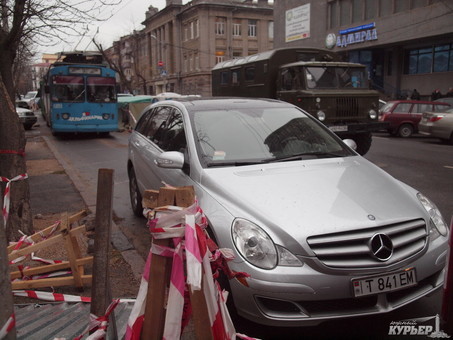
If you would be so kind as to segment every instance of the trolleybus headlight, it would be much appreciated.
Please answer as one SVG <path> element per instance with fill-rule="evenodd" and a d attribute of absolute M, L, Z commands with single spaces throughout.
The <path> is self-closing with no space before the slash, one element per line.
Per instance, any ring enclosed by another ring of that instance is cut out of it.
<path fill-rule="evenodd" d="M 320 121 L 324 121 L 326 117 L 326 114 L 321 110 L 320 109 L 317 113 L 317 116 Z"/>
<path fill-rule="evenodd" d="M 370 109 L 369 112 L 369 117 L 372 119 L 376 119 L 377 117 L 377 113 L 374 109 Z"/>
<path fill-rule="evenodd" d="M 108 120 L 110 116 L 111 115 L 107 113 L 103 113 L 102 116 L 102 117 L 104 120 Z"/>
<path fill-rule="evenodd" d="M 62 117 L 64 120 L 68 120 L 70 116 L 70 114 L 68 113 L 64 113 L 63 112 Z"/>

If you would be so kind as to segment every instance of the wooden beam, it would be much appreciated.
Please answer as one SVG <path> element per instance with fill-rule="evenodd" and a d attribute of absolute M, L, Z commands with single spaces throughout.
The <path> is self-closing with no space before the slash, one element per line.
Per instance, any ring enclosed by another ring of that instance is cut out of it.
<path fill-rule="evenodd" d="M 48 265 L 43 265 L 23 270 L 23 272 L 18 271 L 12 272 L 10 276 L 12 280 L 14 279 L 21 278 L 23 273 L 24 276 L 30 276 L 42 274 L 67 269 L 71 267 L 70 263 L 68 261 L 64 261 L 56 264 Z M 93 256 L 81 258 L 76 259 L 76 266 L 82 266 L 88 264 L 92 264 L 93 260 Z"/>

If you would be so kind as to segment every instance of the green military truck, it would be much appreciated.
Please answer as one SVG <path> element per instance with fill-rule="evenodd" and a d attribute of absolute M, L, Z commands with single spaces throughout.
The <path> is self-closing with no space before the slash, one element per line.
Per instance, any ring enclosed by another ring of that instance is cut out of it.
<path fill-rule="evenodd" d="M 378 121 L 379 96 L 378 92 L 370 89 L 367 70 L 364 65 L 346 62 L 342 62 L 337 54 L 327 50 L 311 48 L 287 48 L 272 50 L 249 56 L 218 63 L 212 70 L 212 96 L 258 97 L 279 99 L 297 105 L 318 119 L 343 139 L 348 138 L 353 139 L 357 145 L 357 152 L 363 155 L 367 153 L 371 145 L 373 131 L 385 130 L 386 124 Z"/>

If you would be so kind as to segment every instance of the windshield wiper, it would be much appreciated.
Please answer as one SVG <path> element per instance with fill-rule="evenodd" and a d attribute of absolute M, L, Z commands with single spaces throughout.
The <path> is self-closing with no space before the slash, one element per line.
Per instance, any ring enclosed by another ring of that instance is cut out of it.
<path fill-rule="evenodd" d="M 285 157 L 278 157 L 271 159 L 267 160 L 267 162 L 280 162 L 296 160 L 300 160 L 318 158 L 328 158 L 343 157 L 347 156 L 343 153 L 327 152 L 314 151 L 316 152 L 309 152 L 301 153 Z"/>
<path fill-rule="evenodd" d="M 214 167 L 233 166 L 241 166 L 252 165 L 261 164 L 264 162 L 262 161 L 233 161 L 231 162 L 213 162 L 207 163 L 206 167 Z"/>

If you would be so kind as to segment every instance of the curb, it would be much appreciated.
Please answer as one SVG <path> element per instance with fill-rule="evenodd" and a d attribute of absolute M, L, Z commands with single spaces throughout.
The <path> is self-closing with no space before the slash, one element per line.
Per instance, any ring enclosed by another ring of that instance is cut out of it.
<path fill-rule="evenodd" d="M 116 250 L 120 252 L 124 260 L 128 263 L 135 278 L 140 282 L 142 277 L 143 269 L 145 265 L 145 261 L 139 253 L 134 248 L 117 224 L 112 219 L 111 239 L 111 243 Z M 64 169 L 69 178 L 75 187 L 79 192 L 86 206 L 92 213 L 96 213 L 96 193 L 93 188 L 84 184 L 80 179 L 77 172 L 64 158 L 56 148 L 48 136 L 41 136 L 55 157 Z"/>

